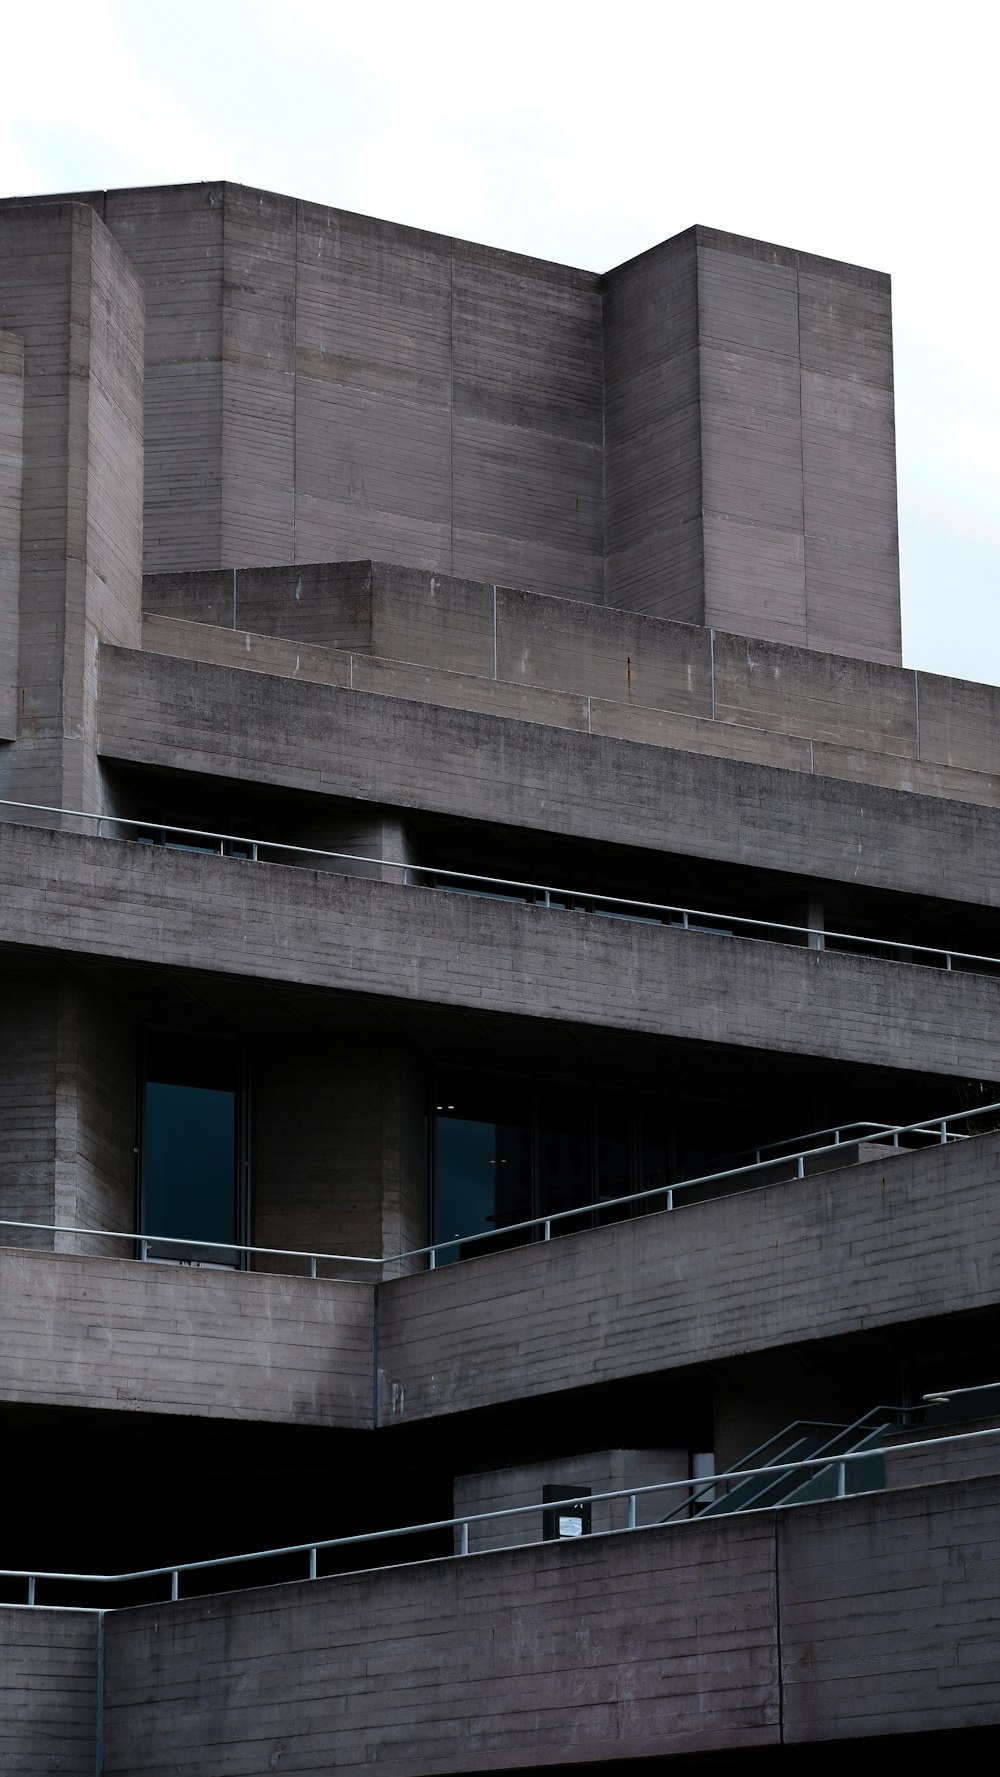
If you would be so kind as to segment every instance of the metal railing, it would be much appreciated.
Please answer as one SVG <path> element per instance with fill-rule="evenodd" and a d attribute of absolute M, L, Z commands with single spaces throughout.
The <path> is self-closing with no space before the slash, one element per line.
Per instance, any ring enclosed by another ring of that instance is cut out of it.
<path fill-rule="evenodd" d="M 937 1147 L 974 1138 L 950 1127 L 979 1117 L 1000 1116 L 1000 1101 L 905 1125 L 864 1124 L 872 1133 L 847 1141 L 836 1141 L 632 1193 L 514 1222 L 486 1231 L 464 1235 L 456 1234 L 419 1247 L 379 1256 L 307 1251 L 116 1230 L 0 1218 L 0 1228 L 129 1243 L 140 1260 L 157 1259 L 151 1248 L 183 1248 L 203 1253 L 221 1253 L 302 1261 L 312 1278 L 319 1277 L 319 1265 L 345 1265 L 363 1268 L 397 1265 L 424 1259 L 431 1270 L 437 1269 L 438 1255 L 456 1248 L 478 1247 L 496 1250 L 498 1242 L 520 1234 L 549 1241 L 558 1225 L 589 1220 L 589 1226 L 576 1231 L 592 1231 L 607 1212 L 642 1204 L 670 1212 L 684 1205 L 684 1193 L 743 1179 L 752 1188 L 755 1176 L 765 1183 L 763 1175 L 777 1167 L 795 1167 L 794 1181 L 806 1178 L 806 1162 L 829 1154 L 842 1159 L 846 1148 L 864 1146 L 868 1142 L 889 1146 L 900 1152 L 913 1152 L 903 1138 L 916 1136 Z"/>
<path fill-rule="evenodd" d="M 0 1580 L 25 1582 L 27 1607 L 39 1607 L 37 1585 L 80 1585 L 103 1588 L 161 1580 L 169 1581 L 169 1599 L 176 1602 L 181 1597 L 181 1575 L 209 1573 L 269 1561 L 306 1557 L 308 1580 L 317 1580 L 320 1554 L 451 1531 L 453 1546 L 449 1554 L 422 1559 L 460 1559 L 469 1555 L 471 1526 L 542 1515 L 553 1507 L 537 1502 L 421 1523 L 310 1541 L 244 1553 L 162 1565 L 114 1574 L 79 1573 L 25 1568 L 0 1569 Z M 728 1470 L 714 1481 L 770 1481 L 784 1473 L 802 1473 L 804 1478 L 818 1470 L 835 1469 L 834 1498 L 847 1497 L 847 1466 L 898 1454 L 999 1437 L 996 1427 L 895 1444 L 779 1462 L 761 1467 Z M 691 1489 L 690 1478 L 603 1491 L 559 1500 L 560 1509 L 620 1500 L 627 1501 L 627 1524 L 619 1529 L 591 1532 L 591 1537 L 649 1530 L 674 1530 L 699 1521 L 698 1515 L 665 1525 L 661 1522 L 638 1524 L 638 1501 L 647 1496 Z M 746 1510 L 785 1510 L 780 1502 Z M 577 1538 L 551 1540 L 576 1545 Z M 405 1564 L 388 1562 L 386 1568 Z M 193 1589 L 186 1596 L 199 1596 Z"/>
<path fill-rule="evenodd" d="M 889 952 L 895 961 L 916 960 L 951 971 L 957 966 L 968 972 L 1000 971 L 1000 957 L 962 951 L 950 946 L 922 945 L 889 936 L 879 937 L 672 904 L 451 869 L 260 838 L 171 825 L 160 822 L 0 798 L 0 807 L 92 822 L 98 837 L 115 837 L 109 829 L 123 828 L 140 833 L 177 836 L 178 844 L 156 839 L 176 850 L 206 852 L 254 863 L 311 857 L 399 872 L 407 886 L 422 886 L 416 879 L 433 879 L 427 886 L 455 885 L 465 893 L 517 900 L 537 908 L 575 911 L 727 937 L 742 935 L 801 944 L 819 953 L 836 946 L 856 947 L 863 953 L 875 953 L 882 961 Z"/>

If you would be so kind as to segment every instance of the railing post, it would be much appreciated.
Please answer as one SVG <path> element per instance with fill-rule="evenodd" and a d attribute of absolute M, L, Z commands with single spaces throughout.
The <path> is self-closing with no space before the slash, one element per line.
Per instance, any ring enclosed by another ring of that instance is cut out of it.
<path fill-rule="evenodd" d="M 634 1493 L 629 1495 L 628 1502 L 628 1529 L 633 1530 L 636 1528 L 636 1497 Z"/>
<path fill-rule="evenodd" d="M 432 1247 L 429 1250 L 428 1268 L 432 1270 L 436 1269 L 436 1248 Z"/>
<path fill-rule="evenodd" d="M 796 1158 L 796 1176 L 799 1180 L 804 1178 L 804 1157 L 800 1153 Z"/>
<path fill-rule="evenodd" d="M 846 1465 L 844 1461 L 840 1461 L 837 1466 L 837 1485 L 836 1496 L 843 1499 L 846 1495 Z"/>
<path fill-rule="evenodd" d="M 460 1548 L 460 1553 L 464 1556 L 469 1554 L 469 1526 L 468 1521 L 463 1521 L 461 1525 Z"/>
<path fill-rule="evenodd" d="M 545 1218 L 543 1225 L 543 1241 L 549 1241 L 551 1236 L 551 1227 L 550 1218 Z"/>
<path fill-rule="evenodd" d="M 143 1235 L 140 1239 L 140 1260 L 143 1262 L 147 1261 L 148 1255 L 148 1239 Z"/>
<path fill-rule="evenodd" d="M 175 1568 L 171 1575 L 171 1601 L 177 1601 L 179 1596 L 179 1572 Z"/>
<path fill-rule="evenodd" d="M 315 1254 L 310 1256 L 310 1277 L 315 1281 L 317 1277 L 317 1257 Z"/>
<path fill-rule="evenodd" d="M 27 1605 L 32 1608 L 35 1604 L 35 1593 L 36 1581 L 34 1575 L 29 1575 L 27 1583 Z"/>
<path fill-rule="evenodd" d="M 940 1144 L 943 1145 L 947 1143 L 947 1133 L 946 1120 L 942 1119 L 939 1126 L 939 1132 Z"/>
<path fill-rule="evenodd" d="M 672 1211 L 674 1206 L 673 1201 L 673 1187 L 668 1187 L 666 1192 L 667 1204 L 667 1210 Z"/>
<path fill-rule="evenodd" d="M 316 1580 L 317 1576 L 317 1550 L 314 1546 L 310 1551 L 309 1556 L 309 1580 Z"/>
<path fill-rule="evenodd" d="M 945 965 L 946 971 L 952 971 L 952 960 L 951 953 L 947 952 L 945 954 Z"/>

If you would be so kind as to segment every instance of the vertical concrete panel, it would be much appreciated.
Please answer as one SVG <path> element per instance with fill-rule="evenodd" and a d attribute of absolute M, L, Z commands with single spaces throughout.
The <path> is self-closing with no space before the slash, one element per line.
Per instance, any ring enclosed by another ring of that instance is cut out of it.
<path fill-rule="evenodd" d="M 133 1015 L 83 979 L 64 977 L 60 984 L 56 1082 L 56 1220 L 78 1226 L 130 1232 L 135 1225 L 136 1030 Z M 121 1242 L 56 1236 L 57 1249 L 122 1258 L 130 1252 Z"/>
<path fill-rule="evenodd" d="M 55 1117 L 56 1103 L 56 1042 L 58 1018 L 58 982 L 55 974 L 29 971 L 5 974 L 0 980 L 0 1216 L 5 1220 L 50 1223 L 54 1220 Z M 53 1247 L 52 1235 L 0 1229 L 0 1244 Z"/>
<path fill-rule="evenodd" d="M 4 1218 L 129 1231 L 133 1227 L 135 1050 L 134 1024 L 130 1015 L 80 977 L 28 971 L 6 975 L 0 990 L 0 1215 Z M 0 1243 L 123 1256 L 120 1242 L 80 1241 L 75 1236 L 11 1231 Z"/>
<path fill-rule="evenodd" d="M 295 554 L 297 561 L 315 562 L 371 556 L 447 572 L 451 565 L 451 340 L 450 241 L 315 205 L 298 204 L 296 225 Z"/>
<path fill-rule="evenodd" d="M 0 742 L 16 738 L 18 622 L 21 532 L 21 501 L 23 462 L 23 345 L 19 336 L 0 332 Z"/>
<path fill-rule="evenodd" d="M 0 317 L 24 337 L 24 448 L 17 744 L 0 769 L 6 794 L 60 806 L 97 808 L 100 794 L 96 756 L 97 647 L 100 639 L 138 647 L 141 621 L 142 297 L 137 277 L 90 207 L 66 203 L 0 209 Z"/>
<path fill-rule="evenodd" d="M 222 383 L 221 562 L 226 565 L 289 563 L 295 560 L 294 523 L 295 425 L 295 201 L 229 184 L 224 194 L 224 276 L 222 302 Z"/>
<path fill-rule="evenodd" d="M 692 229 L 604 277 L 605 471 L 606 503 L 606 603 L 691 623 L 704 622 L 704 574 L 702 532 L 702 476 L 696 234 Z"/>
<path fill-rule="evenodd" d="M 801 256 L 798 271 L 802 374 L 802 431 L 809 646 L 900 664 L 901 650 L 890 286 L 884 274 Z"/>
<path fill-rule="evenodd" d="M 795 264 L 775 262 L 756 244 L 698 231 L 698 282 L 705 559 L 705 622 L 716 627 L 802 644 L 807 640 L 806 616 L 797 287 Z"/>
<path fill-rule="evenodd" d="M 603 596 L 602 323 L 600 281 L 596 276 L 455 241 L 452 248 L 452 328 L 453 346 L 452 565 L 456 574 L 599 602 Z"/>
<path fill-rule="evenodd" d="M 150 572 L 222 566 L 222 387 L 224 242 L 223 238 L 224 186 L 218 183 L 108 193 L 104 206 L 104 220 L 145 286 L 147 338 L 145 385 L 146 474 L 145 481 L 145 567 Z"/>

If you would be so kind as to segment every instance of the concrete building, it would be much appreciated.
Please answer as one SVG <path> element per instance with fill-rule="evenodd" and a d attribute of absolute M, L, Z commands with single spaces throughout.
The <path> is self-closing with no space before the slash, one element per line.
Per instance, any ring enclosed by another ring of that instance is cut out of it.
<path fill-rule="evenodd" d="M 132 1776 L 381 1770 L 393 1777 L 536 1769 L 815 1771 L 864 1751 L 970 1751 L 999 1727 L 996 1576 L 1000 1521 L 997 1187 L 1000 1170 L 1000 693 L 901 665 L 889 280 L 884 275 L 696 227 L 601 277 L 224 184 L 10 201 L 0 206 L 0 1410 L 9 1454 L 0 1604 L 0 1770 Z"/>

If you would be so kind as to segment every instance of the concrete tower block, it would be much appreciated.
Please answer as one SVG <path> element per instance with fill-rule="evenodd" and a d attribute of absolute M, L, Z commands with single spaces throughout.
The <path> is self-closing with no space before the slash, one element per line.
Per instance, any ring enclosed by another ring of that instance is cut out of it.
<path fill-rule="evenodd" d="M 122 253 L 88 204 L 64 203 L 0 208 L 0 327 L 23 339 L 23 437 L 16 743 L 0 759 L 0 786 L 5 796 L 70 808 L 96 809 L 101 806 L 96 744 L 98 648 L 101 640 L 138 648 L 141 622 L 143 305 L 141 285 Z"/>
<path fill-rule="evenodd" d="M 609 274 L 605 281 L 607 603 L 784 642 L 899 664 L 901 650 L 889 279 L 881 274 L 697 227 Z"/>
<path fill-rule="evenodd" d="M 18 336 L 0 331 L 0 742 L 14 740 L 16 733 L 18 610 L 20 571 L 21 496 L 23 457 L 23 344 Z"/>

